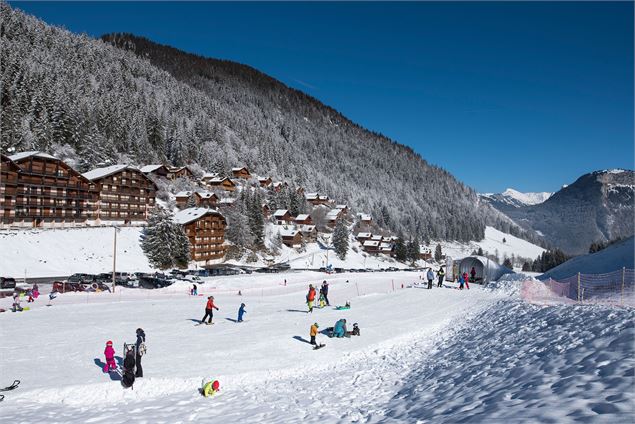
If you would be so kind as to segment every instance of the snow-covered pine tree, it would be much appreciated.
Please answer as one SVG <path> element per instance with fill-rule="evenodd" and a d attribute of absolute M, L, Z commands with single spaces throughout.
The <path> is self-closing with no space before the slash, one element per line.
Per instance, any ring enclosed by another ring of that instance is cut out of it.
<path fill-rule="evenodd" d="M 242 195 L 241 198 L 235 201 L 233 207 L 227 209 L 225 216 L 227 220 L 227 228 L 226 232 L 227 240 L 231 242 L 241 250 L 251 246 L 253 242 L 253 238 L 251 231 L 247 214 L 247 209 L 245 205 L 245 199 Z"/>
<path fill-rule="evenodd" d="M 338 219 L 333 234 L 333 243 L 334 249 L 336 253 L 341 260 L 345 260 L 347 254 L 349 243 L 349 231 L 343 219 Z"/>
<path fill-rule="evenodd" d="M 403 237 L 400 233 L 400 235 L 395 243 L 395 258 L 399 261 L 401 262 L 405 262 L 408 258 L 408 250 L 406 245 L 403 240 Z"/>
<path fill-rule="evenodd" d="M 186 208 L 191 208 L 196 207 L 196 204 L 195 195 L 192 193 L 188 199 L 186 204 Z"/>
<path fill-rule="evenodd" d="M 174 241 L 173 245 L 174 247 L 172 252 L 174 265 L 180 268 L 187 268 L 189 262 L 191 258 L 190 248 L 191 248 L 189 240 L 182 226 L 176 223 L 172 223 L 173 225 L 173 233 Z"/>
<path fill-rule="evenodd" d="M 410 240 L 410 241 L 407 246 L 408 254 L 408 260 L 415 262 L 419 259 L 420 252 L 419 245 L 419 241 L 418 237 L 413 238 L 415 239 Z"/>
<path fill-rule="evenodd" d="M 258 189 L 251 197 L 248 206 L 248 217 L 251 234 L 253 238 L 253 244 L 255 248 L 261 248 L 264 244 L 264 218 L 262 208 L 262 198 Z"/>
<path fill-rule="evenodd" d="M 144 231 L 142 243 L 142 249 L 153 267 L 161 269 L 167 269 L 173 266 L 173 252 L 175 240 L 175 232 L 173 226 L 171 213 L 158 207 L 151 210 L 148 220 L 148 225 Z"/>
<path fill-rule="evenodd" d="M 439 262 L 442 260 L 443 256 L 441 244 L 437 244 L 435 251 L 434 257 L 437 262 Z"/>

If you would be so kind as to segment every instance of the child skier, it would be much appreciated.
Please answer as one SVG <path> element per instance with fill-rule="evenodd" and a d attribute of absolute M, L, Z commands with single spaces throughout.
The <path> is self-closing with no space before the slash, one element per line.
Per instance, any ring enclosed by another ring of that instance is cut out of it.
<path fill-rule="evenodd" d="M 320 294 L 319 299 L 319 308 L 323 308 L 328 305 L 327 304 L 325 298 L 323 294 Z"/>
<path fill-rule="evenodd" d="M 314 323 L 310 328 L 310 344 L 317 346 L 316 339 L 318 332 L 319 325 L 316 323 Z"/>
<path fill-rule="evenodd" d="M 241 305 L 238 311 L 238 315 L 237 322 L 243 322 L 243 316 L 246 312 L 244 303 L 241 303 Z"/>
<path fill-rule="evenodd" d="M 201 324 L 205 322 L 205 320 L 209 315 L 209 320 L 206 324 L 210 325 L 212 324 L 213 314 L 213 309 L 220 310 L 214 304 L 214 297 L 209 295 L 205 310 L 205 314 L 202 320 L 201 319 Z"/>
<path fill-rule="evenodd" d="M 198 292 L 197 294 L 197 285 L 195 284 L 193 284 L 193 286 L 191 290 L 191 295 L 193 296 L 197 296 Z"/>
<path fill-rule="evenodd" d="M 15 291 L 13 296 L 13 300 L 12 309 L 13 312 L 22 311 L 23 309 L 20 304 L 20 297 L 19 292 Z"/>
<path fill-rule="evenodd" d="M 459 274 L 459 276 L 458 280 L 459 286 L 458 288 L 461 290 L 463 290 L 464 286 L 464 281 L 465 281 L 462 274 Z"/>
<path fill-rule="evenodd" d="M 115 370 L 117 367 L 114 357 L 115 355 L 115 351 L 113 347 L 113 342 L 111 341 L 107 341 L 105 351 L 104 349 L 105 360 L 106 358 L 106 363 L 103 368 L 103 372 L 105 373 L 110 371 L 111 370 Z"/>
<path fill-rule="evenodd" d="M 308 313 L 312 313 L 313 309 L 313 303 L 315 299 L 316 291 L 312 284 L 310 284 L 308 293 L 306 297 L 308 309 Z"/>
<path fill-rule="evenodd" d="M 209 397 L 212 396 L 219 391 L 219 384 L 218 380 L 211 380 L 203 384 L 202 391 L 201 389 L 202 393 L 205 397 Z"/>
<path fill-rule="evenodd" d="M 465 282 L 465 286 L 469 291 L 469 280 L 468 273 L 466 272 L 464 272 L 463 277 Z"/>

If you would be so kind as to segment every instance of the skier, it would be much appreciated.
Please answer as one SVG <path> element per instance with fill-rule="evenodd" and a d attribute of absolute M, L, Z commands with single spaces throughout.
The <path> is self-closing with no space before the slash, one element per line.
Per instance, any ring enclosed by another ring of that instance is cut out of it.
<path fill-rule="evenodd" d="M 428 289 L 432 289 L 433 282 L 434 276 L 434 271 L 433 273 L 431 266 L 428 270 L 427 274 L 428 284 Z"/>
<path fill-rule="evenodd" d="M 191 295 L 193 296 L 197 296 L 198 292 L 197 294 L 197 285 L 195 284 L 193 284 L 193 286 L 191 290 Z"/>
<path fill-rule="evenodd" d="M 463 275 L 464 274 L 459 274 L 458 280 L 459 284 L 459 289 L 462 290 L 463 290 L 464 286 L 464 282 L 465 282 Z"/>
<path fill-rule="evenodd" d="M 18 291 L 15 291 L 13 295 L 13 299 L 12 312 L 21 311 L 24 309 L 20 306 L 20 296 Z"/>
<path fill-rule="evenodd" d="M 465 282 L 466 289 L 470 290 L 469 289 L 469 280 L 468 273 L 466 272 L 463 273 L 463 278 Z"/>
<path fill-rule="evenodd" d="M 306 297 L 308 309 L 308 313 L 312 313 L 313 309 L 313 303 L 315 299 L 316 291 L 312 284 L 310 284 L 308 293 Z"/>
<path fill-rule="evenodd" d="M 238 311 L 237 323 L 238 322 L 243 322 L 243 316 L 246 312 L 244 303 L 241 303 L 241 305 Z"/>
<path fill-rule="evenodd" d="M 38 283 L 34 283 L 32 289 L 33 296 L 36 300 L 39 296 L 39 288 L 37 284 Z"/>
<path fill-rule="evenodd" d="M 325 300 L 324 294 L 321 293 L 319 297 L 319 308 L 323 308 L 328 305 L 327 304 Z"/>
<path fill-rule="evenodd" d="M 441 288 L 444 280 L 445 274 L 444 268 L 442 267 L 441 266 L 437 274 L 438 278 L 438 288 Z"/>
<path fill-rule="evenodd" d="M 136 335 L 137 337 L 135 346 L 136 353 L 135 357 L 136 361 L 136 368 L 135 377 L 139 378 L 143 377 L 143 371 L 141 363 L 141 356 L 145 354 L 146 349 L 145 344 L 146 336 L 144 330 L 139 327 L 136 331 Z"/>
<path fill-rule="evenodd" d="M 324 280 L 320 289 L 320 293 L 324 296 L 324 300 L 325 300 L 327 306 L 330 306 L 330 303 L 328 299 L 328 295 L 329 285 L 326 280 Z"/>
<path fill-rule="evenodd" d="M 57 296 L 58 292 L 55 290 L 53 290 L 49 295 L 49 304 L 48 302 L 47 306 L 51 306 L 52 304 L 51 305 L 52 300 L 54 300 Z"/>
<path fill-rule="evenodd" d="M 310 328 L 310 344 L 317 346 L 316 339 L 318 332 L 319 325 L 316 323 L 314 323 Z"/>
<path fill-rule="evenodd" d="M 131 345 L 129 345 L 128 349 L 127 349 L 123 363 L 123 373 L 121 383 L 124 388 L 128 388 L 133 386 L 135 379 L 135 348 Z"/>
<path fill-rule="evenodd" d="M 336 323 L 333 330 L 333 336 L 336 337 L 341 338 L 345 336 L 346 332 L 346 319 L 341 319 L 336 322 Z"/>
<path fill-rule="evenodd" d="M 106 363 L 103 368 L 103 372 L 105 373 L 110 371 L 116 369 L 117 367 L 114 357 L 115 355 L 115 351 L 113 347 L 113 342 L 111 341 L 107 341 L 105 351 L 104 349 L 105 360 L 106 358 Z"/>
<path fill-rule="evenodd" d="M 206 305 L 205 314 L 202 320 L 201 319 L 201 324 L 205 322 L 205 320 L 209 315 L 209 320 L 207 324 L 207 325 L 211 325 L 212 324 L 213 314 L 213 309 L 220 310 L 214 304 L 214 297 L 209 295 L 208 300 Z"/>
<path fill-rule="evenodd" d="M 475 283 L 476 279 L 476 272 L 475 267 L 472 267 L 471 271 L 470 272 L 471 279 L 470 281 L 474 283 Z M 469 285 L 468 288 L 469 290 Z"/>
<path fill-rule="evenodd" d="M 219 382 L 216 380 L 211 380 L 206 383 L 204 383 L 201 391 L 204 396 L 207 397 L 212 396 L 219 391 Z"/>
<path fill-rule="evenodd" d="M 31 303 L 34 302 L 33 292 L 32 289 L 28 289 L 26 295 L 28 296 L 27 303 Z"/>

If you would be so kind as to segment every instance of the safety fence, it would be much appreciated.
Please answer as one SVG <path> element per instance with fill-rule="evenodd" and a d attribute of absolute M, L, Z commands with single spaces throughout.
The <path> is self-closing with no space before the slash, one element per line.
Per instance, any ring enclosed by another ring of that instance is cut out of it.
<path fill-rule="evenodd" d="M 610 273 L 600 274 L 584 274 L 580 273 L 560 280 L 549 279 L 542 282 L 531 280 L 523 282 L 521 289 L 521 297 L 528 302 L 540 304 L 575 303 L 602 304 L 635 306 L 635 270 L 625 268 Z"/>

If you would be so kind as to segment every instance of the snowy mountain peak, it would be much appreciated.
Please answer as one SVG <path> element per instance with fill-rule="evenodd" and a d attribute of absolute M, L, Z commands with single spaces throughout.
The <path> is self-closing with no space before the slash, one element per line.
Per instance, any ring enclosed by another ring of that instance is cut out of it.
<path fill-rule="evenodd" d="M 554 194 L 551 192 L 535 192 L 523 193 L 518 191 L 511 188 L 507 188 L 503 193 L 501 193 L 502 196 L 514 199 L 526 205 L 533 205 L 542 203 Z"/>

